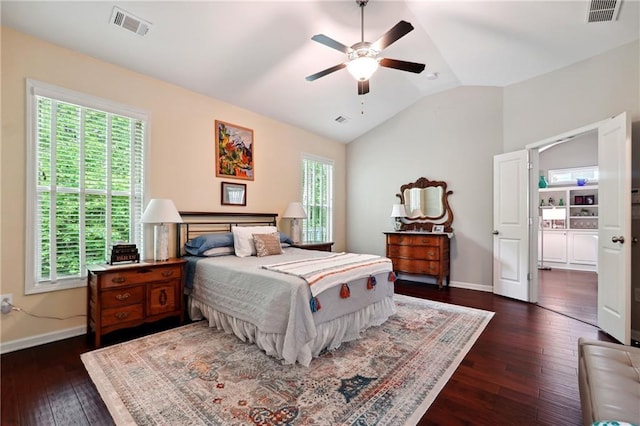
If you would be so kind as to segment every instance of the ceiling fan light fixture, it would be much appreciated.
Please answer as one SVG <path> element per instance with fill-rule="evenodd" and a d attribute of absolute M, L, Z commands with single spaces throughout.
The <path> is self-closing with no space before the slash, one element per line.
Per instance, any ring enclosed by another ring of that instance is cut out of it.
<path fill-rule="evenodd" d="M 369 56 L 361 56 L 357 58 L 350 61 L 347 66 L 347 69 L 354 78 L 359 81 L 365 81 L 369 79 L 374 73 L 377 69 L 379 65 L 378 61 L 374 58 Z"/>

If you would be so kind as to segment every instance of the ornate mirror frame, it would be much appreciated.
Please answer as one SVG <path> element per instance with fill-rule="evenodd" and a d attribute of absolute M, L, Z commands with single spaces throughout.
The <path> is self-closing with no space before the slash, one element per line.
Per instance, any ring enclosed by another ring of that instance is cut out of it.
<path fill-rule="evenodd" d="M 437 217 L 429 217 L 425 216 L 417 217 L 408 217 L 402 219 L 401 231 L 423 231 L 432 232 L 435 225 L 440 225 L 444 226 L 444 231 L 449 233 L 453 231 L 452 225 L 454 216 L 448 201 L 449 195 L 453 194 L 453 191 L 447 189 L 447 183 L 443 181 L 431 181 L 426 178 L 422 177 L 412 183 L 410 183 L 400 186 L 400 193 L 395 195 L 400 198 L 400 203 L 406 206 L 405 194 L 405 190 L 409 190 L 415 188 L 419 188 L 424 189 L 434 187 L 440 187 L 442 190 L 442 214 Z"/>

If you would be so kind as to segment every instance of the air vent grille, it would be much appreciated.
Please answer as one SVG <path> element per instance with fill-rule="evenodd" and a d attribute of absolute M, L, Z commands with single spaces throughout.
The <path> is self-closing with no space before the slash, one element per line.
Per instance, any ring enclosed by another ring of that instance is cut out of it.
<path fill-rule="evenodd" d="M 335 120 L 338 123 L 342 124 L 348 121 L 349 119 L 350 118 L 342 115 L 339 116 L 335 118 Z"/>
<path fill-rule="evenodd" d="M 117 26 L 125 29 L 135 33 L 141 36 L 143 36 L 147 34 L 151 26 L 150 22 L 143 20 L 118 7 L 114 7 L 113 12 L 111 18 L 111 23 Z"/>
<path fill-rule="evenodd" d="M 587 12 L 587 23 L 602 22 L 609 22 L 617 20 L 622 0 L 589 0 L 589 4 Z"/>

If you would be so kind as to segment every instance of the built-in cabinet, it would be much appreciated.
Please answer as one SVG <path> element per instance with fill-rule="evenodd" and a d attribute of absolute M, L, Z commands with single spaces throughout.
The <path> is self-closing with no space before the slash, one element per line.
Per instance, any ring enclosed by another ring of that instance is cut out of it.
<path fill-rule="evenodd" d="M 594 185 L 544 188 L 539 189 L 540 224 L 538 256 L 546 266 L 550 266 L 561 269 L 597 270 L 598 236 L 598 187 Z"/>

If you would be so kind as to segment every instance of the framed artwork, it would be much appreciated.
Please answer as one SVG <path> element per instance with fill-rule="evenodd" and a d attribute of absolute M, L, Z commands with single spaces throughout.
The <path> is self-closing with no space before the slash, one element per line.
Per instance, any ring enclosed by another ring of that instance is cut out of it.
<path fill-rule="evenodd" d="M 444 231 L 444 225 L 433 225 L 432 232 L 437 233 L 443 233 Z"/>
<path fill-rule="evenodd" d="M 246 206 L 246 184 L 233 183 L 229 182 L 221 182 L 221 205 Z"/>
<path fill-rule="evenodd" d="M 216 132 L 215 131 L 216 143 L 215 157 L 216 163 L 216 176 L 221 177 L 250 180 L 254 180 L 254 149 L 253 130 L 243 127 L 221 121 L 215 120 Z"/>
<path fill-rule="evenodd" d="M 582 196 L 576 195 L 574 200 L 574 204 L 579 205 L 583 205 L 585 203 L 584 200 L 584 196 Z"/>
<path fill-rule="evenodd" d="M 595 203 L 595 199 L 594 195 L 585 195 L 584 198 L 584 204 L 589 205 L 594 205 Z"/>

